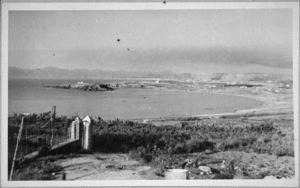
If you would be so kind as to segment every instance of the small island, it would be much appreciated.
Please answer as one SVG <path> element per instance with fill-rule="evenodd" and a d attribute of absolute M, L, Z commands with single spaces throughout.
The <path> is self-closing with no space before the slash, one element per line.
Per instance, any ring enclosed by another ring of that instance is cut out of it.
<path fill-rule="evenodd" d="M 108 84 L 92 83 L 93 84 L 81 82 L 77 82 L 76 84 L 66 84 L 51 86 L 45 86 L 45 87 L 61 89 L 74 89 L 86 91 L 110 91 L 114 90 L 119 87 L 118 84 Z"/>

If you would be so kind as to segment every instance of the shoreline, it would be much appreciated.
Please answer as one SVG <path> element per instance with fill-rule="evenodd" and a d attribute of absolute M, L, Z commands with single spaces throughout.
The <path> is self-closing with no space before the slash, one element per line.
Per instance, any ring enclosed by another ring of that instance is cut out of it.
<path fill-rule="evenodd" d="M 153 121 L 153 120 L 157 121 L 178 120 L 184 121 L 184 119 L 195 118 L 218 118 L 222 116 L 247 116 L 251 115 L 251 116 L 255 115 L 266 114 L 274 115 L 279 113 L 290 114 L 293 112 L 293 108 L 288 107 L 284 106 L 277 106 L 272 103 L 272 99 L 265 97 L 258 96 L 254 96 L 250 94 L 241 94 L 235 93 L 234 95 L 229 93 L 217 91 L 218 92 L 212 92 L 200 90 L 190 91 L 184 90 L 168 89 L 164 89 L 166 88 L 160 89 L 155 88 L 152 90 L 156 90 L 160 91 L 161 90 L 169 92 L 183 92 L 181 93 L 190 92 L 202 94 L 208 94 L 226 96 L 233 96 L 240 97 L 253 100 L 260 103 L 260 104 L 254 107 L 255 108 L 241 109 L 237 109 L 233 111 L 217 113 L 212 113 L 196 114 L 187 116 L 181 115 L 183 116 L 175 116 L 157 117 L 149 118 L 145 117 L 137 118 L 128 118 L 130 119 L 122 118 L 117 118 L 117 117 L 110 119 L 103 119 L 106 120 L 112 120 L 117 119 L 131 121 Z M 72 115 L 61 115 L 63 116 L 72 117 Z M 99 115 L 95 115 L 93 116 L 89 116 L 92 117 L 99 117 Z M 11 116 L 15 113 L 13 113 L 8 116 Z M 264 98 L 265 100 L 262 99 Z M 42 113 L 44 112 L 39 112 Z M 38 114 L 40 113 L 35 113 Z"/>
<path fill-rule="evenodd" d="M 293 92 L 289 91 L 282 93 L 276 93 L 268 91 L 266 87 L 261 90 L 256 89 L 258 88 L 248 88 L 244 89 L 233 87 L 235 88 L 217 88 L 215 89 L 199 88 L 188 89 L 179 87 L 179 88 L 156 87 L 152 88 L 133 88 L 138 89 L 146 90 L 172 92 L 189 93 L 193 93 L 209 95 L 227 96 L 234 97 L 239 97 L 250 100 L 253 100 L 253 102 L 259 103 L 252 107 L 243 109 L 232 109 L 228 110 L 224 109 L 224 111 L 215 109 L 216 113 L 198 113 L 186 115 L 182 114 L 182 115 L 167 116 L 153 117 L 123 118 L 114 117 L 110 118 L 104 118 L 104 120 L 112 120 L 117 119 L 133 121 L 147 121 L 152 120 L 161 121 L 171 119 L 185 119 L 199 117 L 210 117 L 231 116 L 236 115 L 243 116 L 251 114 L 252 115 L 258 115 L 262 113 L 272 113 L 270 114 L 283 113 L 281 112 L 288 113 L 293 112 L 293 104 L 292 100 Z M 95 115 L 91 115 L 91 117 L 97 117 L 102 116 L 95 113 Z M 64 116 L 71 117 L 77 114 L 71 115 L 61 115 Z M 15 114 L 15 112 L 9 114 L 11 116 Z M 42 113 L 44 112 L 38 112 L 35 114 Z M 132 89 L 130 88 L 123 88 L 126 89 Z"/>
<path fill-rule="evenodd" d="M 189 91 L 185 90 L 167 89 L 163 89 L 166 91 L 170 91 L 191 92 L 203 94 L 210 94 L 219 95 L 232 96 L 241 97 L 249 99 L 254 100 L 261 103 L 259 105 L 253 108 L 245 109 L 238 109 L 235 111 L 231 112 L 215 113 L 201 114 L 197 114 L 189 116 L 172 117 L 150 118 L 146 118 L 130 119 L 128 120 L 137 121 L 141 121 L 145 120 L 152 121 L 165 121 L 172 120 L 177 121 L 173 119 L 175 119 L 182 120 L 191 118 L 195 118 L 199 117 L 204 118 L 218 118 L 222 116 L 259 116 L 263 114 L 273 115 L 282 114 L 293 114 L 293 109 L 292 107 L 293 103 L 289 104 L 290 103 L 278 105 L 274 104 L 274 100 L 276 99 L 276 96 L 256 96 L 252 94 L 247 94 L 235 93 L 233 94 L 229 93 L 225 93 L 229 91 L 220 91 L 212 92 L 205 90 L 199 90 Z"/>
<path fill-rule="evenodd" d="M 270 112 L 264 111 L 258 112 L 254 110 L 253 112 L 252 109 L 249 109 L 249 112 L 232 112 L 222 113 L 206 114 L 196 115 L 184 117 L 183 116 L 179 117 L 168 117 L 154 118 L 150 118 L 130 119 L 124 119 L 124 120 L 141 122 L 145 121 L 145 123 L 147 123 L 153 121 L 189 121 L 189 119 L 198 120 L 195 118 L 199 118 L 199 120 L 204 119 L 211 119 L 216 118 L 216 119 L 220 118 L 235 117 L 244 117 L 263 116 L 282 115 L 293 115 L 293 112 L 288 110 L 283 112 Z"/>

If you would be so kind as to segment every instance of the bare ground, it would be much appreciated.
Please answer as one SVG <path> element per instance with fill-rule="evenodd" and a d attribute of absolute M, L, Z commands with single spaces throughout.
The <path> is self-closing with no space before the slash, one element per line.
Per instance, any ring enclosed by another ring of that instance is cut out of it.
<path fill-rule="evenodd" d="M 228 151 L 226 152 L 222 152 L 213 154 L 210 158 L 219 159 L 231 160 L 235 159 L 235 167 L 237 167 L 237 171 L 234 177 L 236 179 L 246 179 L 244 178 L 259 179 L 263 178 L 266 176 L 275 176 L 279 178 L 294 178 L 295 169 L 295 164 L 294 157 L 286 156 L 278 157 L 274 155 L 263 154 L 251 153 L 232 151 Z"/>
<path fill-rule="evenodd" d="M 127 154 L 112 154 L 95 153 L 91 154 L 82 154 L 77 157 L 73 158 L 60 159 L 54 163 L 56 163 L 63 167 L 63 171 L 60 173 L 55 175 L 57 180 L 62 180 L 62 173 L 65 172 L 66 174 L 66 180 L 115 180 L 113 179 L 122 180 L 133 180 L 154 179 L 159 179 L 159 177 L 155 178 L 154 173 L 150 173 L 154 170 L 149 166 L 145 165 L 140 162 L 136 160 L 130 159 Z"/>
<path fill-rule="evenodd" d="M 73 158 L 58 159 L 55 163 L 63 167 L 63 171 L 57 174 L 53 174 L 56 178 L 56 180 L 61 180 L 64 171 L 66 174 L 66 180 L 159 180 L 165 178 L 154 174 L 158 167 L 152 167 L 141 162 L 130 158 L 127 154 L 112 154 L 95 153 L 91 154 L 81 154 Z M 295 178 L 295 164 L 294 157 L 282 156 L 284 157 L 278 157 L 274 155 L 250 153 L 234 151 L 227 151 L 225 152 L 220 152 L 212 154 L 197 153 L 186 155 L 179 155 L 173 156 L 182 161 L 188 158 L 192 160 L 200 156 L 204 159 L 202 162 L 207 163 L 208 166 L 217 170 L 221 168 L 222 163 L 209 163 L 212 161 L 223 161 L 221 160 L 229 161 L 235 158 L 235 163 L 236 173 L 233 179 L 261 179 L 267 176 L 273 176 L 279 179 L 291 179 Z M 210 176 L 190 173 L 189 176 L 190 179 L 210 179 Z"/>

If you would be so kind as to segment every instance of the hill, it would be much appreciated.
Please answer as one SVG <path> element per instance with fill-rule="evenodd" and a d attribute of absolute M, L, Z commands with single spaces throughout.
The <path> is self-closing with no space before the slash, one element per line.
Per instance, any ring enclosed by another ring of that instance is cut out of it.
<path fill-rule="evenodd" d="M 120 78 L 149 78 L 170 79 L 183 80 L 188 79 L 204 81 L 257 81 L 280 80 L 292 80 L 292 75 L 283 74 L 267 73 L 201 73 L 197 74 L 185 73 L 175 73 L 171 71 L 148 72 L 146 71 L 116 71 L 96 69 L 95 70 L 81 69 L 65 69 L 53 67 L 49 67 L 40 69 L 24 69 L 16 67 L 9 67 L 8 71 L 8 75 L 9 79 L 87 79 Z"/>

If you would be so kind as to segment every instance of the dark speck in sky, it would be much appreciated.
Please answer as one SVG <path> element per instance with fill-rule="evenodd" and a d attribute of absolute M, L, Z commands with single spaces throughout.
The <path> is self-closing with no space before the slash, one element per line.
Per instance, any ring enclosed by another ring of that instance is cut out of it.
<path fill-rule="evenodd" d="M 129 50 L 131 49 L 127 48 L 128 51 L 131 51 Z"/>
<path fill-rule="evenodd" d="M 52 55 L 55 56 L 55 54 Z"/>
<path fill-rule="evenodd" d="M 118 42 L 120 42 L 120 39 L 117 39 Z"/>
<path fill-rule="evenodd" d="M 163 1 L 164 4 L 166 4 L 166 1 Z"/>

